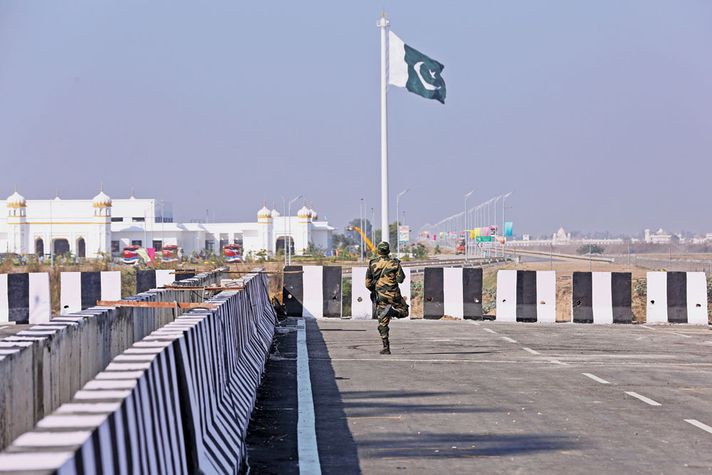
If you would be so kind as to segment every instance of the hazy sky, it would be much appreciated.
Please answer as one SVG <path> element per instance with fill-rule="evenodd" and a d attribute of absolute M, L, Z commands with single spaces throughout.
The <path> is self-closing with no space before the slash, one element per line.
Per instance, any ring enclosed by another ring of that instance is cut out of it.
<path fill-rule="evenodd" d="M 379 202 L 379 32 L 375 25 L 382 7 L 390 14 L 393 31 L 407 43 L 443 63 L 448 97 L 445 106 L 396 88 L 389 91 L 391 179 L 392 193 L 411 188 L 401 203 L 414 227 L 460 211 L 464 192 L 477 189 L 471 203 L 514 189 L 509 202 L 516 232 L 550 232 L 558 228 L 634 232 L 645 227 L 712 231 L 710 189 L 712 182 L 712 2 L 707 0 L 479 1 L 288 2 L 79 0 L 64 1 L 0 0 L 0 194 L 7 196 L 15 185 L 28 198 L 94 196 L 102 179 L 111 197 L 154 197 L 172 201 L 178 219 L 203 218 L 207 207 L 216 220 L 252 220 L 263 201 L 281 208 L 282 198 L 304 194 L 315 209 L 339 227 L 358 214 L 359 198 L 365 197 L 371 207 Z"/>

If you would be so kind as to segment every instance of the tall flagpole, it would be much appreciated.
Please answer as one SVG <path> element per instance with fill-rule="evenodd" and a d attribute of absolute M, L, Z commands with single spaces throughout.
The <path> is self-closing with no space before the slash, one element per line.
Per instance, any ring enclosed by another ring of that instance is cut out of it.
<path fill-rule="evenodd" d="M 387 122 L 387 95 L 388 73 L 388 38 L 389 22 L 385 16 L 385 12 L 383 12 L 377 24 L 381 31 L 381 219 L 382 241 L 389 242 L 389 225 L 388 210 L 389 206 L 388 187 L 388 145 Z"/>

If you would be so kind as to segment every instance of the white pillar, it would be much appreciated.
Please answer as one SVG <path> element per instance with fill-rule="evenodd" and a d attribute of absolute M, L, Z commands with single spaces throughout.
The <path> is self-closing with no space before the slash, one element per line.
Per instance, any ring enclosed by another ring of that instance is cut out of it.
<path fill-rule="evenodd" d="M 384 12 L 376 25 L 381 29 L 381 219 L 382 241 L 389 242 L 389 228 L 388 207 L 389 203 L 388 192 L 388 148 L 387 125 L 387 94 L 388 72 L 388 38 L 389 22 L 385 17 Z"/>

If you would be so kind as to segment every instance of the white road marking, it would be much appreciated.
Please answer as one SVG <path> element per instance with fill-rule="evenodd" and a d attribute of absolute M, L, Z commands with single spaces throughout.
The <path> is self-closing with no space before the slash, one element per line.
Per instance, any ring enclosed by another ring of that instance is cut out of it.
<path fill-rule="evenodd" d="M 670 332 L 673 334 L 687 338 L 692 338 L 692 336 L 686 334 L 675 332 Z"/>
<path fill-rule="evenodd" d="M 551 359 L 548 361 L 554 364 L 563 365 L 567 365 L 569 364 L 556 359 Z"/>
<path fill-rule="evenodd" d="M 685 419 L 684 421 L 707 432 L 712 434 L 712 427 L 709 426 L 695 419 Z"/>
<path fill-rule="evenodd" d="M 647 397 L 641 395 L 635 392 L 630 391 L 626 391 L 625 394 L 626 394 L 633 397 L 638 399 L 643 402 L 652 406 L 661 406 L 661 404 Z"/>
<path fill-rule="evenodd" d="M 541 353 L 537 351 L 527 347 L 523 347 L 522 349 L 534 355 L 540 355 Z"/>
<path fill-rule="evenodd" d="M 495 332 L 495 331 L 488 328 L 484 328 L 484 330 L 488 332 L 493 334 L 497 334 L 497 332 Z"/>
<path fill-rule="evenodd" d="M 583 375 L 593 380 L 602 384 L 610 384 L 610 382 L 595 375 L 590 373 L 585 373 L 584 371 Z"/>
<path fill-rule="evenodd" d="M 499 337 L 502 339 L 511 343 L 517 343 L 517 341 L 511 338 L 507 337 Z"/>
<path fill-rule="evenodd" d="M 297 361 L 298 405 L 298 425 L 297 429 L 299 466 L 300 473 L 307 474 L 321 474 L 315 426 L 315 418 L 313 397 L 310 378 L 309 359 L 307 346 L 305 321 L 302 319 L 297 321 Z"/>
<path fill-rule="evenodd" d="M 651 330 L 656 330 L 655 328 L 645 325 L 641 325 L 642 328 L 645 328 Z"/>

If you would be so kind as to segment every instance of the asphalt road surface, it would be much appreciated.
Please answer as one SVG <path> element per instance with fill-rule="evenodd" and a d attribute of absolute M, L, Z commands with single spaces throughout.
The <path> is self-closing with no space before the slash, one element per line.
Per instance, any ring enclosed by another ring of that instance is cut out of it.
<path fill-rule="evenodd" d="M 687 474 L 712 472 L 712 331 L 704 327 L 627 325 L 607 326 L 560 324 L 500 324 L 493 322 L 451 321 L 397 321 L 391 326 L 392 356 L 379 356 L 380 344 L 375 321 L 307 320 L 306 331 L 319 461 L 322 473 L 351 474 L 433 473 L 596 474 Z M 296 338 L 295 319 L 290 319 L 279 329 L 248 435 L 249 461 L 253 473 L 299 473 L 297 418 Z"/>

